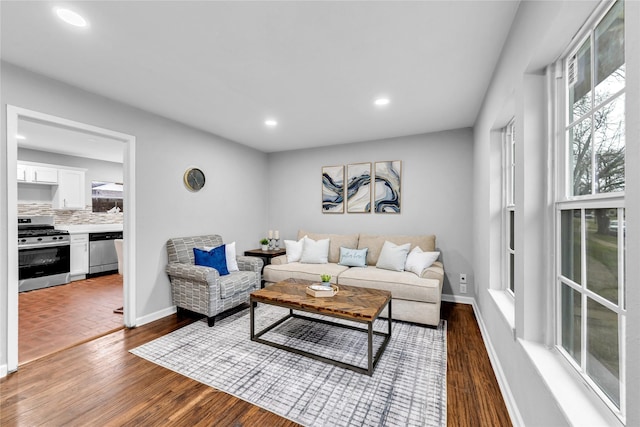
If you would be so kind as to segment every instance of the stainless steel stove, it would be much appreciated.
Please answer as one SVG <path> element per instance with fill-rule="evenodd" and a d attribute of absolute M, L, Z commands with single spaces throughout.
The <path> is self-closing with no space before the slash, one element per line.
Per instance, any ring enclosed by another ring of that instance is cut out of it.
<path fill-rule="evenodd" d="M 19 283 L 19 292 L 26 291 L 68 283 L 70 274 L 70 237 L 68 231 L 54 229 L 54 216 L 20 216 L 18 220 Z"/>

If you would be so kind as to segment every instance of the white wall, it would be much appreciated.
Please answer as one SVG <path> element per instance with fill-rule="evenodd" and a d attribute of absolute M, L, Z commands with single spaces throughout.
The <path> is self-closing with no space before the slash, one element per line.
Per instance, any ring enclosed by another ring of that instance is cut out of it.
<path fill-rule="evenodd" d="M 3 62 L 0 71 L 2 115 L 1 128 L 5 130 L 6 108 L 8 104 L 136 136 L 135 172 L 137 189 L 137 209 L 136 213 L 137 233 L 135 286 L 138 317 L 148 316 L 171 306 L 169 282 L 164 271 L 166 260 L 165 242 L 169 237 L 196 235 L 206 233 L 220 233 L 225 241 L 236 241 L 239 252 L 255 247 L 267 226 L 266 213 L 258 207 L 267 205 L 265 176 L 267 172 L 267 159 L 264 153 L 161 117 L 30 72 Z M 6 232 L 8 227 L 6 213 L 6 134 L 2 132 L 0 160 L 0 236 L 0 283 L 6 284 L 7 260 Z M 197 193 L 188 192 L 183 185 L 183 173 L 188 166 L 198 166 L 205 172 L 207 180 L 205 188 Z M 6 318 L 2 318 L 0 334 L 0 354 L 6 354 Z M 0 286 L 0 316 L 6 316 L 6 286 Z M 7 360 L 0 360 L 1 367 Z"/>
<path fill-rule="evenodd" d="M 447 294 L 458 294 L 458 273 L 467 273 L 469 293 L 464 296 L 473 296 L 473 272 L 471 259 L 472 177 L 472 135 L 470 129 L 457 130 L 335 146 L 315 149 L 274 153 L 269 155 L 269 204 L 268 208 L 269 228 L 281 230 L 281 239 L 295 239 L 299 228 L 315 232 L 389 234 L 435 234 L 444 264 L 447 277 L 443 292 Z M 326 166 L 382 161 L 387 160 L 402 160 L 401 214 L 355 214 L 351 213 L 337 214 L 321 213 L 321 167 Z"/>

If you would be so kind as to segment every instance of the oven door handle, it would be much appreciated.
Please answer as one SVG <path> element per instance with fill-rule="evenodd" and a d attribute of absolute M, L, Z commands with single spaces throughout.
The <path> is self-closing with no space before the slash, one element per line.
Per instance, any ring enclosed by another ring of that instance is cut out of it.
<path fill-rule="evenodd" d="M 33 249 L 60 246 L 58 247 L 66 246 L 70 246 L 70 242 L 66 241 L 67 242 L 63 242 L 59 241 L 61 242 L 53 242 L 37 243 L 20 245 L 18 248 L 19 250 L 24 249 Z"/>

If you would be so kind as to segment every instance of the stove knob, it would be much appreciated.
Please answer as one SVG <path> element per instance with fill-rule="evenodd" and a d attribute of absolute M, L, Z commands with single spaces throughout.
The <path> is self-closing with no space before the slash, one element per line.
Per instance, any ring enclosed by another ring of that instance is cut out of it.
<path fill-rule="evenodd" d="M 56 236 L 52 237 L 52 240 L 57 240 L 58 238 L 59 237 L 54 237 Z"/>
<path fill-rule="evenodd" d="M 39 241 L 40 241 L 44 240 L 40 237 L 36 239 Z"/>

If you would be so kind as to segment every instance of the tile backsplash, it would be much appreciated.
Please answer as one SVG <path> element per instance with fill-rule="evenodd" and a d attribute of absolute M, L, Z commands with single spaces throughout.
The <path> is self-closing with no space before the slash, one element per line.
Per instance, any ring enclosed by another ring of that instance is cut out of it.
<path fill-rule="evenodd" d="M 93 213 L 91 205 L 82 210 L 54 210 L 51 203 L 18 203 L 18 215 L 21 216 L 47 215 L 54 216 L 54 223 L 57 224 L 123 224 L 123 212 L 115 213 Z"/>

